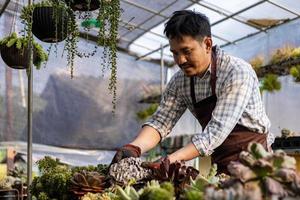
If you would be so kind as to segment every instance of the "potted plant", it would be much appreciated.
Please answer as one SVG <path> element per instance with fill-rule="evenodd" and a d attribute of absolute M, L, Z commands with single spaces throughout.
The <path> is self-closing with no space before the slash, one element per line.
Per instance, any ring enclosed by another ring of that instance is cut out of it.
<path fill-rule="evenodd" d="M 35 31 L 50 30 L 49 28 L 34 28 L 35 25 L 43 25 L 48 23 L 49 26 L 54 24 L 54 28 L 50 29 L 55 32 L 55 36 L 48 37 L 48 39 L 42 41 L 57 42 L 61 40 L 60 36 L 65 36 L 63 32 L 67 29 L 66 43 L 65 46 L 68 53 L 67 57 L 69 65 L 71 69 L 71 79 L 73 76 L 73 70 L 74 60 L 76 55 L 83 55 L 77 50 L 77 46 L 79 31 L 76 22 L 76 18 L 72 9 L 60 0 L 46 0 L 42 2 L 34 4 L 23 8 L 21 16 L 25 25 L 25 32 L 31 32 L 38 37 Z M 97 44 L 104 47 L 101 65 L 104 72 L 106 69 L 110 69 L 111 73 L 110 77 L 109 88 L 110 92 L 113 96 L 112 105 L 113 103 L 113 111 L 115 110 L 116 100 L 117 69 L 117 45 L 118 27 L 121 9 L 120 6 L 120 0 L 98 0 L 100 5 L 99 13 L 96 20 L 100 23 Z M 39 22 L 36 21 L 43 18 L 42 14 L 35 14 L 40 7 L 49 7 L 53 10 L 47 14 L 50 15 L 51 22 Z M 90 54 L 94 56 L 94 53 Z"/>
<path fill-rule="evenodd" d="M 6 37 L 1 40 L 0 41 L 1 56 L 4 62 L 10 67 L 17 69 L 26 69 L 28 66 L 28 39 L 25 37 L 18 37 L 16 33 L 15 32 L 10 35 Z M 37 67 L 35 68 L 39 69 L 41 65 L 41 63 L 47 61 L 48 57 L 47 53 L 43 50 L 42 46 L 37 43 L 33 40 L 33 64 Z"/>
<path fill-rule="evenodd" d="M 67 54 L 68 66 L 70 66 L 71 72 L 71 77 L 73 77 L 73 68 L 75 56 L 77 52 L 77 45 L 79 32 L 76 23 L 76 18 L 73 12 L 64 2 L 57 0 L 47 0 L 37 3 L 24 7 L 21 13 L 21 18 L 25 26 L 25 32 L 27 32 L 27 37 L 30 35 L 29 32 L 32 32 L 36 37 L 45 42 L 53 43 L 62 41 L 62 40 L 66 39 L 65 48 L 66 46 Z"/>

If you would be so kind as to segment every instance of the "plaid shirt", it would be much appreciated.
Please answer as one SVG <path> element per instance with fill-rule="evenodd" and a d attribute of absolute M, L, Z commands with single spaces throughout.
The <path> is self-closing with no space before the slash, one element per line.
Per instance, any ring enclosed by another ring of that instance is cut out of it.
<path fill-rule="evenodd" d="M 217 65 L 217 75 L 216 88 L 217 102 L 210 121 L 203 131 L 193 136 L 192 141 L 199 152 L 201 156 L 211 155 L 214 149 L 221 145 L 233 129 L 237 123 L 248 128 L 252 131 L 264 134 L 268 134 L 268 145 L 272 144 L 274 140 L 274 136 L 269 132 L 270 122 L 265 112 L 261 99 L 258 79 L 254 71 L 250 65 L 241 59 L 229 55 L 217 47 L 216 49 Z M 152 127 L 158 131 L 163 139 L 169 134 L 176 123 L 185 111 L 188 108 L 194 116 L 196 116 L 193 107 L 190 89 L 190 77 L 185 76 L 180 69 L 172 78 L 168 84 L 160 104 L 157 110 L 148 122 L 146 122 L 143 126 L 147 125 Z M 195 77 L 195 89 L 196 103 L 212 95 L 210 83 L 210 67 L 202 77 Z"/>

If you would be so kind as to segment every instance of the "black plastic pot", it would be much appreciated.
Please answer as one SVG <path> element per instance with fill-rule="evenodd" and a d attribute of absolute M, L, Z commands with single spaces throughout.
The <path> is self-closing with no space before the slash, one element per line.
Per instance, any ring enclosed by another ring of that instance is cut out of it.
<path fill-rule="evenodd" d="M 0 49 L 1 49 L 1 56 L 4 62 L 10 67 L 16 69 L 26 69 L 28 66 L 28 50 L 26 49 L 17 49 L 15 45 L 8 47 L 6 45 L 2 45 Z M 36 58 L 36 55 L 33 51 L 33 60 L 37 59 Z"/>
<path fill-rule="evenodd" d="M 99 8 L 100 6 L 99 0 L 90 0 L 90 5 L 88 5 L 88 0 L 65 0 L 66 4 L 68 5 L 73 9 L 71 10 L 78 11 L 93 11 Z"/>
<path fill-rule="evenodd" d="M 0 190 L 0 200 L 19 200 L 19 195 L 17 190 Z"/>
<path fill-rule="evenodd" d="M 33 19 L 32 28 L 32 33 L 39 39 L 44 42 L 51 43 L 60 42 L 67 38 L 67 28 L 68 16 L 67 12 L 63 9 L 58 9 L 56 10 L 52 7 L 36 7 L 33 12 L 33 16 L 32 21 Z M 53 15 L 54 11 L 58 17 L 57 23 L 54 21 L 56 21 Z"/>

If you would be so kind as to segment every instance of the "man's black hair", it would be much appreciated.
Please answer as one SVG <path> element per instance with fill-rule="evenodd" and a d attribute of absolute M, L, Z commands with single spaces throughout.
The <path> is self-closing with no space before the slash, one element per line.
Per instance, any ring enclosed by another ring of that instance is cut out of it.
<path fill-rule="evenodd" d="M 209 20 L 204 14 L 197 12 L 196 12 L 189 10 L 183 10 L 179 11 L 175 11 L 170 19 L 166 22 L 165 26 L 164 33 L 169 39 L 176 38 L 180 38 L 183 36 L 191 36 L 196 39 L 202 39 L 206 36 L 212 37 L 211 36 L 211 30 Z"/>

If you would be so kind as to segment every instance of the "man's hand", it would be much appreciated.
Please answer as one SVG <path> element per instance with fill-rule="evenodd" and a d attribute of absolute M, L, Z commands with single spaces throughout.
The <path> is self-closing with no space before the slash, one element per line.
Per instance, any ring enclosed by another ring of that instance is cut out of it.
<path fill-rule="evenodd" d="M 112 160 L 111 165 L 115 163 L 116 163 L 125 158 L 132 157 L 140 157 L 141 153 L 141 149 L 137 146 L 131 144 L 127 144 L 122 147 L 118 149 L 115 155 Z"/>
<path fill-rule="evenodd" d="M 147 162 L 147 161 L 142 163 L 141 166 L 148 169 L 155 170 L 159 170 L 161 168 L 162 164 L 163 161 L 169 165 L 170 163 L 169 158 L 167 157 L 163 157 L 153 162 Z"/>

